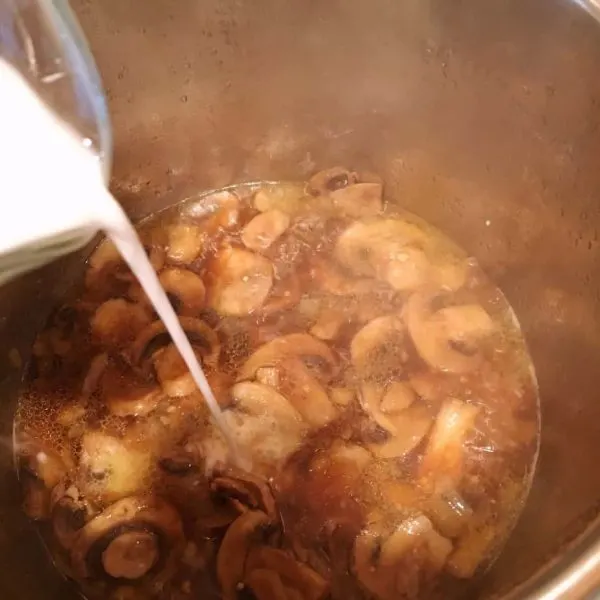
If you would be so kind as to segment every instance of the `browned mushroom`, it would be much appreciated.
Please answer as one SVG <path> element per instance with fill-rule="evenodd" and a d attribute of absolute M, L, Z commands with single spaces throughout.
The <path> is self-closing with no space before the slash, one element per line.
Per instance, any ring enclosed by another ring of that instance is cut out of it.
<path fill-rule="evenodd" d="M 326 378 L 330 378 L 337 370 L 337 360 L 333 352 L 326 344 L 310 335 L 298 333 L 300 334 L 291 334 L 279 337 L 261 346 L 248 360 L 241 369 L 238 375 L 238 380 L 240 381 L 254 378 L 257 370 L 262 367 L 276 365 L 288 357 L 297 357 L 303 360 L 310 366 L 317 360 L 319 370 Z"/>
<path fill-rule="evenodd" d="M 62 481 L 52 490 L 51 501 L 51 510 L 52 528 L 55 538 L 63 548 L 70 550 L 82 527 L 98 513 L 75 485 Z"/>
<path fill-rule="evenodd" d="M 479 412 L 479 408 L 456 399 L 448 399 L 442 406 L 439 412 L 420 466 L 420 476 L 424 481 L 429 483 L 436 482 L 440 485 L 452 487 L 458 483 L 463 474 L 465 455 L 464 443 L 468 433 L 472 430 L 476 418 Z"/>
<path fill-rule="evenodd" d="M 220 314 L 232 316 L 244 316 L 252 313 L 263 305 L 273 285 L 273 268 L 271 262 L 262 256 L 249 251 L 236 248 L 226 248 L 217 256 L 214 269 L 215 279 L 210 291 L 210 304 Z"/>
<path fill-rule="evenodd" d="M 142 306 L 128 302 L 123 299 L 110 299 L 99 306 L 93 316 L 90 323 L 93 336 L 103 345 L 107 347 L 120 347 L 134 339 L 143 328 L 147 326 L 151 319 L 148 310 Z"/>
<path fill-rule="evenodd" d="M 91 431 L 86 433 L 81 439 L 81 453 L 78 480 L 78 487 L 91 498 L 110 502 L 137 492 L 143 488 L 151 472 L 152 462 L 150 451 L 134 444 L 102 432 Z"/>
<path fill-rule="evenodd" d="M 356 333 L 351 342 L 350 348 L 352 363 L 357 372 L 362 378 L 384 380 L 390 376 L 403 370 L 403 365 L 407 358 L 405 343 L 405 327 L 400 317 L 392 315 L 375 318 Z"/>
<path fill-rule="evenodd" d="M 176 299 L 176 308 L 180 314 L 193 316 L 198 314 L 204 306 L 206 292 L 204 284 L 200 277 L 191 271 L 181 268 L 170 268 L 162 271 L 159 278 L 161 284 L 167 293 Z"/>
<path fill-rule="evenodd" d="M 192 317 L 181 317 L 179 321 L 191 343 L 195 346 L 202 356 L 205 364 L 213 365 L 217 363 L 220 350 L 220 345 L 218 337 L 214 330 L 203 321 Z M 149 358 L 156 352 L 170 343 L 171 339 L 162 321 L 155 321 L 142 330 L 136 338 L 130 349 L 130 357 L 132 364 L 137 365 Z"/>
<path fill-rule="evenodd" d="M 337 190 L 343 189 L 357 182 L 357 175 L 343 167 L 334 167 L 318 172 L 310 178 L 307 188 L 310 194 L 317 195 L 326 195 Z"/>
<path fill-rule="evenodd" d="M 480 305 L 452 306 L 433 312 L 431 306 L 436 294 L 413 294 L 406 303 L 404 310 L 404 318 L 414 344 L 419 354 L 427 364 L 438 370 L 459 373 L 471 371 L 481 364 L 482 356 L 478 343 L 492 334 L 495 328 L 493 321 Z"/>
<path fill-rule="evenodd" d="M 107 577 L 111 579 L 139 580 L 143 578 L 150 578 L 156 582 L 162 582 L 171 575 L 172 567 L 183 551 L 185 540 L 179 515 L 171 506 L 159 498 L 150 496 L 125 498 L 109 507 L 86 524 L 80 531 L 71 547 L 71 561 L 76 574 L 83 578 L 96 577 Z"/>
<path fill-rule="evenodd" d="M 273 209 L 264 212 L 253 218 L 243 229 L 241 233 L 241 240 L 248 249 L 258 252 L 262 252 L 268 249 L 286 230 L 290 224 L 290 216 L 287 214 L 277 209 Z"/>
<path fill-rule="evenodd" d="M 156 376 L 163 390 L 166 395 L 173 398 L 187 396 L 193 393 L 197 388 L 195 381 L 178 350 L 172 343 L 153 354 L 153 363 Z"/>
<path fill-rule="evenodd" d="M 243 583 L 246 559 L 253 544 L 258 543 L 272 525 L 272 522 L 266 514 L 261 511 L 248 511 L 236 519 L 228 529 L 221 544 L 217 558 L 217 577 L 224 600 L 236 600 L 238 588 Z"/>

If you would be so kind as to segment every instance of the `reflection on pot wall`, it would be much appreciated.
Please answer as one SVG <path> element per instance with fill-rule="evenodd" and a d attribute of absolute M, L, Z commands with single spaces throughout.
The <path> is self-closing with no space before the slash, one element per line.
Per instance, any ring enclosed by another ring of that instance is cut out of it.
<path fill-rule="evenodd" d="M 600 353 L 600 291 L 596 276 L 600 259 L 597 158 L 600 154 L 600 78 L 600 29 L 586 13 L 569 0 L 453 0 L 390 0 L 283 3 L 274 0 L 252 3 L 235 0 L 150 0 L 143 5 L 129 0 L 101 4 L 80 0 L 74 4 L 107 86 L 115 134 L 114 188 L 135 217 L 204 189 L 252 179 L 302 178 L 318 166 L 342 163 L 383 173 L 391 192 L 406 207 L 441 228 L 475 255 L 506 293 L 523 324 L 540 378 L 544 422 L 541 463 L 529 506 L 508 549 L 488 577 L 488 589 L 506 589 L 526 578 L 595 517 L 600 481 L 594 454 L 600 430 L 596 390 L 600 382 L 595 359 Z M 13 324 L 3 338 L 2 358 L 20 335 L 32 309 L 6 297 L 5 324 Z M 17 570 L 27 546 L 13 543 L 16 525 L 12 523 L 0 541 L 5 573 Z M 3 575 L 0 586 L 10 598 L 45 598 L 30 580 L 20 587 Z M 37 305 L 44 301 L 34 277 L 26 297 Z M 13 496 L 1 498 L 1 505 L 15 504 Z"/>

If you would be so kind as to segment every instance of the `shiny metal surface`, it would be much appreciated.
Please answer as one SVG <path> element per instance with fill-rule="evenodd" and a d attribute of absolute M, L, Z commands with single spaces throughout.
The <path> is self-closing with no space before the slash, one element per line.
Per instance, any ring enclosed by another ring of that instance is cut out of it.
<path fill-rule="evenodd" d="M 131 214 L 138 217 L 202 189 L 257 178 L 301 178 L 317 167 L 341 163 L 382 173 L 391 197 L 441 228 L 476 255 L 509 297 L 524 327 L 538 371 L 543 405 L 543 435 L 540 465 L 528 507 L 503 555 L 478 588 L 470 590 L 471 597 L 583 598 L 600 582 L 597 514 L 599 505 L 600 390 L 600 168 L 600 25 L 573 0 L 345 0 L 290 2 L 275 0 L 147 0 L 143 5 L 133 0 L 77 1 L 75 6 L 107 87 L 115 134 L 114 187 Z M 19 512 L 8 450 L 1 454 L 0 519 L 0 597 L 18 600 L 67 599 Z M 16 344 L 26 348 L 44 310 L 59 293 L 55 271 L 36 274 L 0 294 L 0 367 L 8 371 L 7 351 Z M 11 393 L 18 369 L 5 382 L 0 419 L 3 433 L 10 433 Z"/>

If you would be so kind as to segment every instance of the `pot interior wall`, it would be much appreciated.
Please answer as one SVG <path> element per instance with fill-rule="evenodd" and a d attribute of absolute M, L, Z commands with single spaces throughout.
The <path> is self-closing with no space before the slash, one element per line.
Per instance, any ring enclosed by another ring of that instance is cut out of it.
<path fill-rule="evenodd" d="M 543 406 L 543 439 L 539 469 L 529 505 L 504 555 L 489 574 L 479 595 L 484 598 L 524 580 L 592 522 L 600 494 L 600 473 L 594 456 L 600 436 L 599 371 L 600 341 L 600 250 L 598 205 L 600 140 L 600 27 L 575 4 L 551 0 L 343 0 L 298 2 L 225 0 L 162 0 L 103 2 L 80 0 L 74 3 L 100 67 L 108 93 L 115 132 L 114 188 L 133 216 L 140 216 L 201 190 L 250 179 L 301 178 L 318 167 L 342 164 L 375 170 L 385 177 L 389 196 L 447 232 L 475 255 L 507 294 L 521 320 L 537 367 Z M 0 593 L 1 597 L 32 600 L 67 597 L 58 583 L 51 585 L 48 566 L 32 566 L 32 534 L 18 513 L 8 454 L 2 462 L 6 476 L 0 492 Z M 3 356 L 17 341 L 26 346 L 34 326 L 30 304 L 49 306 L 47 281 L 55 281 L 48 270 L 3 291 Z M 9 431 L 11 403 L 4 402 L 4 431 Z"/>

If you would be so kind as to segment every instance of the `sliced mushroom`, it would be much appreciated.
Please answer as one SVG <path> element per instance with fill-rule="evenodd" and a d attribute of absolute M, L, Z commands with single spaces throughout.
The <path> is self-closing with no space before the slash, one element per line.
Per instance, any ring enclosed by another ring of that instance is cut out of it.
<path fill-rule="evenodd" d="M 200 255 L 205 241 L 205 237 L 204 233 L 200 227 L 193 225 L 179 223 L 168 226 L 166 230 L 168 240 L 167 243 L 167 258 L 172 262 L 179 264 L 190 264 Z"/>
<path fill-rule="evenodd" d="M 217 577 L 224 600 L 236 600 L 238 587 L 244 580 L 245 563 L 249 552 L 253 544 L 258 543 L 272 525 L 272 522 L 266 514 L 261 511 L 248 511 L 237 518 L 228 529 L 221 544 L 217 558 Z"/>
<path fill-rule="evenodd" d="M 466 579 L 472 578 L 477 572 L 481 565 L 485 564 L 486 560 L 493 556 L 493 550 L 499 539 L 501 534 L 496 524 L 489 523 L 489 524 L 467 530 L 465 534 L 457 540 L 455 549 L 448 559 L 447 570 L 450 574 L 457 578 Z"/>
<path fill-rule="evenodd" d="M 355 183 L 355 184 L 344 187 L 331 192 L 331 197 L 335 206 L 342 210 L 346 214 L 352 217 L 358 218 L 375 216 L 381 213 L 383 206 L 383 198 L 382 200 L 383 188 L 381 183 Z"/>
<path fill-rule="evenodd" d="M 464 532 L 473 516 L 473 511 L 456 489 L 451 488 L 439 492 L 435 491 L 428 499 L 424 505 L 424 510 L 435 526 L 439 530 L 441 534 L 448 538 L 457 538 Z"/>
<path fill-rule="evenodd" d="M 308 183 L 308 192 L 314 195 L 326 195 L 337 190 L 343 189 L 356 183 L 357 179 L 356 174 L 343 167 L 334 167 L 319 172 L 312 176 Z"/>
<path fill-rule="evenodd" d="M 384 380 L 395 373 L 401 372 L 407 357 L 405 345 L 405 327 L 400 318 L 394 315 L 375 318 L 356 333 L 351 342 L 350 348 L 352 363 L 357 372 L 362 378 L 369 379 Z"/>
<path fill-rule="evenodd" d="M 162 397 L 161 391 L 154 381 L 150 381 L 143 378 L 127 365 L 113 361 L 106 369 L 101 378 L 101 395 L 110 413 L 120 417 L 132 416 L 136 417 L 145 416 L 155 410 Z"/>
<path fill-rule="evenodd" d="M 436 369 L 454 373 L 465 373 L 473 370 L 481 364 L 482 358 L 478 343 L 494 331 L 494 324 L 488 314 L 479 305 L 451 306 L 432 313 L 431 305 L 436 295 L 426 294 L 413 294 L 406 303 L 404 310 L 404 317 L 413 342 L 419 354 L 427 364 Z"/>
<path fill-rule="evenodd" d="M 301 415 L 285 397 L 269 386 L 255 382 L 245 381 L 236 384 L 231 390 L 231 394 L 238 406 L 250 414 L 259 416 L 265 412 L 275 419 L 276 422 L 282 425 L 300 425 L 301 421 Z"/>
<path fill-rule="evenodd" d="M 68 550 L 71 548 L 80 531 L 90 519 L 98 513 L 76 486 L 65 481 L 60 483 L 53 489 L 51 497 L 51 509 L 52 527 L 54 536 L 61 546 Z"/>
<path fill-rule="evenodd" d="M 93 316 L 90 323 L 93 336 L 103 345 L 107 347 L 119 347 L 133 340 L 143 328 L 147 326 L 150 321 L 150 317 L 146 309 L 139 305 L 130 303 L 123 299 L 110 299 L 99 306 Z"/>
<path fill-rule="evenodd" d="M 434 576 L 442 570 L 452 549 L 452 544 L 435 531 L 430 521 L 424 515 L 415 515 L 405 520 L 388 535 L 366 529 L 356 539 L 354 549 L 354 568 L 357 579 L 366 590 L 381 600 L 394 600 L 409 591 L 411 597 L 420 597 L 420 589 L 426 577 Z"/>
<path fill-rule="evenodd" d="M 263 511 L 271 520 L 276 520 L 277 516 L 277 510 L 272 492 L 266 480 L 249 473 L 233 467 L 229 467 L 217 476 L 211 482 L 211 489 L 216 493 L 236 500 L 249 509 Z"/>
<path fill-rule="evenodd" d="M 323 342 L 307 334 L 298 333 L 282 336 L 263 345 L 251 356 L 241 369 L 238 376 L 238 381 L 254 378 L 257 370 L 262 367 L 273 366 L 277 365 L 283 360 L 290 357 L 298 357 L 310 365 L 317 360 L 319 370 L 329 379 L 337 370 L 337 360 L 330 348 Z"/>
<path fill-rule="evenodd" d="M 265 212 L 271 210 L 278 210 L 287 214 L 292 215 L 298 212 L 302 206 L 302 201 L 305 195 L 304 189 L 303 185 L 295 184 L 279 184 L 275 185 L 265 185 L 255 193 L 253 201 L 254 207 L 261 212 Z"/>
<path fill-rule="evenodd" d="M 331 262 L 323 259 L 315 259 L 312 263 L 310 272 L 313 281 L 319 284 L 321 290 L 330 294 L 337 296 L 362 296 L 367 294 L 373 290 L 374 284 L 373 279 L 363 278 L 356 278 L 350 277 L 345 274 Z"/>
<path fill-rule="evenodd" d="M 262 252 L 266 250 L 286 231 L 290 224 L 290 216 L 287 214 L 277 209 L 273 209 L 264 212 L 253 218 L 243 229 L 241 233 L 241 239 L 245 246 L 251 250 L 258 252 Z"/>
<path fill-rule="evenodd" d="M 107 577 L 113 579 L 138 580 L 149 576 L 155 581 L 162 581 L 169 576 L 173 565 L 181 554 L 186 543 L 179 514 L 168 504 L 157 497 L 141 496 L 125 498 L 109 507 L 85 525 L 79 533 L 71 549 L 71 559 L 74 570 L 81 577 Z"/>
<path fill-rule="evenodd" d="M 371 219 L 362 221 L 357 221 L 345 230 L 338 239 L 334 253 L 337 260 L 356 275 L 360 275 L 385 279 L 385 274 L 393 262 L 406 263 L 406 258 L 403 253 L 405 247 L 424 240 L 426 236 L 421 228 L 416 225 L 400 219 Z"/>
<path fill-rule="evenodd" d="M 81 446 L 80 469 L 78 481 L 78 487 L 91 498 L 110 502 L 124 497 L 143 489 L 151 472 L 152 461 L 150 452 L 105 433 L 92 431 L 87 433 L 82 437 Z"/>
<path fill-rule="evenodd" d="M 176 307 L 179 313 L 185 315 L 197 315 L 204 308 L 206 291 L 202 279 L 196 274 L 186 269 L 180 268 L 170 268 L 162 271 L 159 278 L 161 284 L 166 292 L 177 300 Z"/>
<path fill-rule="evenodd" d="M 347 387 L 335 387 L 330 389 L 330 396 L 333 403 L 337 406 L 341 408 L 346 408 L 351 405 L 354 400 L 356 396 L 355 391 Z"/>
<path fill-rule="evenodd" d="M 179 321 L 189 340 L 201 353 L 205 364 L 212 365 L 217 363 L 220 350 L 220 344 L 217 334 L 202 320 L 190 317 L 181 317 Z M 139 365 L 157 351 L 171 343 L 171 339 L 162 321 L 155 321 L 140 332 L 130 349 L 130 357 L 132 364 Z"/>
<path fill-rule="evenodd" d="M 250 575 L 258 570 L 267 570 L 278 575 L 285 586 L 299 591 L 303 600 L 321 600 L 326 597 L 330 587 L 327 582 L 322 576 L 305 564 L 298 561 L 286 551 L 262 545 L 251 549 L 247 559 L 246 568 Z"/>
<path fill-rule="evenodd" d="M 277 374 L 274 387 L 283 395 L 309 425 L 319 427 L 326 425 L 337 416 L 337 412 L 323 387 L 303 361 L 295 357 L 291 357 L 282 360 L 276 368 Z"/>
<path fill-rule="evenodd" d="M 160 350 L 153 355 L 153 363 L 157 378 L 165 394 L 172 398 L 188 396 L 194 392 L 197 388 L 195 381 L 188 369 L 187 365 L 181 356 L 178 350 L 173 344 L 169 344 L 168 346 Z"/>
<path fill-rule="evenodd" d="M 380 405 L 381 412 L 391 414 L 399 412 L 407 408 L 412 405 L 416 398 L 415 392 L 407 383 L 399 381 L 394 381 L 388 385 L 383 394 Z"/>
<path fill-rule="evenodd" d="M 433 419 L 429 408 L 420 404 L 416 404 L 398 413 L 391 415 L 386 415 L 386 419 L 391 425 L 390 437 L 386 442 L 379 444 L 370 444 L 369 448 L 378 458 L 386 459 L 400 457 L 404 456 L 416 448 L 419 443 L 424 439 L 431 427 Z"/>
<path fill-rule="evenodd" d="M 454 486 L 459 483 L 463 473 L 465 454 L 464 442 L 468 434 L 472 429 L 476 418 L 479 412 L 479 408 L 456 399 L 448 399 L 442 406 L 439 412 L 420 465 L 419 475 L 425 481 L 437 481 L 439 485 Z"/>
<path fill-rule="evenodd" d="M 310 334 L 319 339 L 326 341 L 334 340 L 339 334 L 343 326 L 347 322 L 348 317 L 343 310 L 334 306 L 329 306 L 320 311 L 316 321 L 310 329 Z"/>
<path fill-rule="evenodd" d="M 235 248 L 227 248 L 220 253 L 216 260 L 214 284 L 210 292 L 210 304 L 220 314 L 232 316 L 244 316 L 252 313 L 263 305 L 273 285 L 273 268 L 270 261 L 259 255 L 249 251 Z"/>

